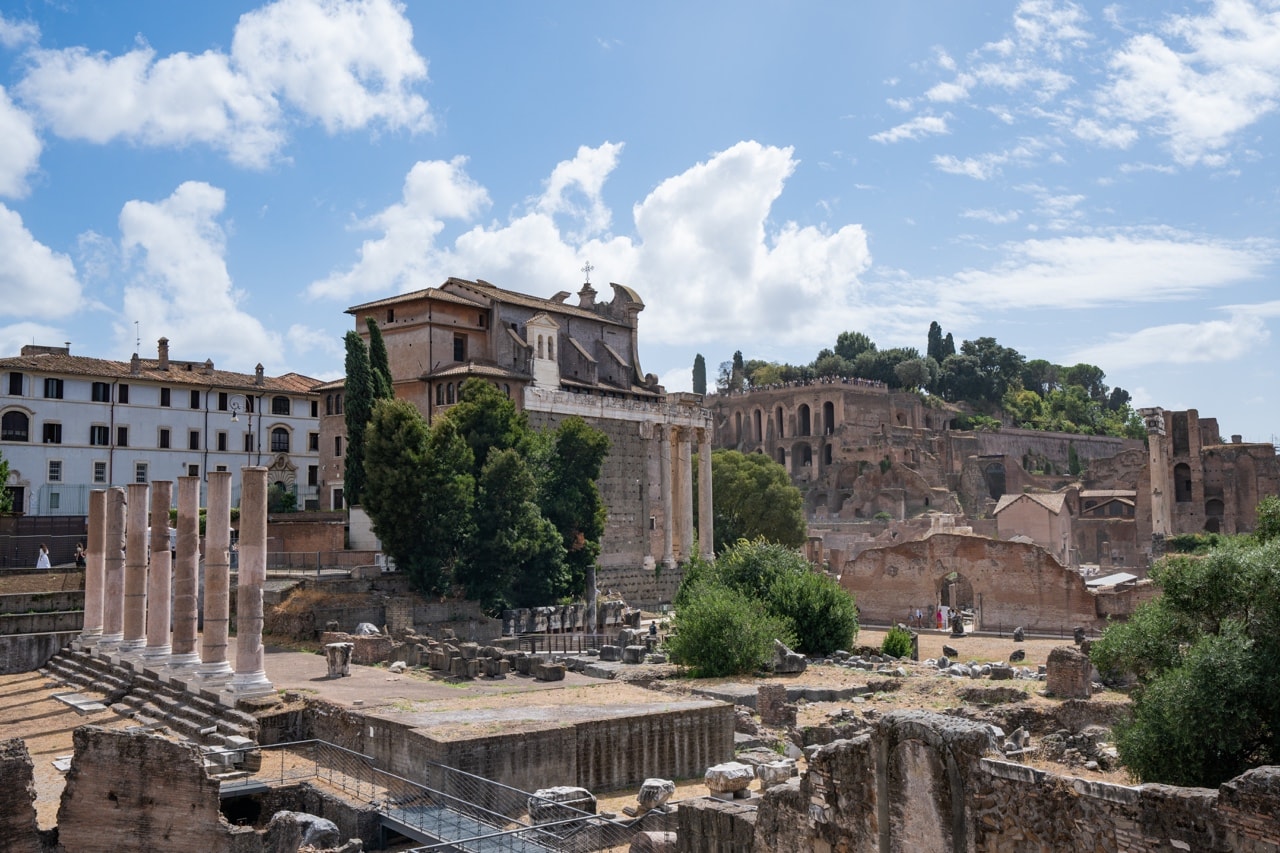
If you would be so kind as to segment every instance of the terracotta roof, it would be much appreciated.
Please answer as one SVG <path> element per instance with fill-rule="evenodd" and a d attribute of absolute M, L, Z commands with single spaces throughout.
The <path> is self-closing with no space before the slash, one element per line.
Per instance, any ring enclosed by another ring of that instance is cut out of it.
<path fill-rule="evenodd" d="M 1007 494 L 1001 497 L 993 511 L 993 515 L 999 513 L 1017 501 L 1023 499 L 1027 499 L 1040 505 L 1054 514 L 1062 513 L 1065 503 L 1065 495 L 1058 493 L 1045 494 L 1031 493 Z"/>
<path fill-rule="evenodd" d="M 419 378 L 425 380 L 459 377 L 476 376 L 507 378 L 522 381 L 528 381 L 533 377 L 518 371 L 493 365 L 469 362 L 450 366 L 445 368 L 422 374 Z"/>
<path fill-rule="evenodd" d="M 1079 493 L 1081 498 L 1109 498 L 1113 497 L 1126 498 L 1134 498 L 1137 494 L 1135 490 L 1110 489 L 1099 489 L 1097 490 L 1083 490 Z"/>
<path fill-rule="evenodd" d="M 206 363 L 170 359 L 168 370 L 160 370 L 158 359 L 139 359 L 137 372 L 133 371 L 131 362 L 70 355 L 63 352 L 47 353 L 0 358 L 0 371 L 23 371 L 58 376 L 78 376 L 91 379 L 150 382 L 166 384 L 223 388 L 259 392 L 271 391 L 296 394 L 312 394 L 319 380 L 296 373 L 287 373 L 279 377 L 264 376 L 262 384 L 258 385 L 254 374 L 214 369 L 206 370 Z"/>
<path fill-rule="evenodd" d="M 484 280 L 472 281 L 455 278 L 451 278 L 444 284 L 468 290 L 478 295 L 501 303 L 517 305 L 547 312 L 552 315 L 566 315 L 579 317 L 618 326 L 626 326 L 616 320 L 590 310 L 543 298 L 528 295 L 500 288 Z"/>
<path fill-rule="evenodd" d="M 383 307 L 392 306 L 406 302 L 424 299 L 432 299 L 475 307 L 484 307 L 481 301 L 474 299 L 470 299 L 434 287 L 403 293 L 347 308 L 345 313 L 358 315 L 368 310 Z"/>

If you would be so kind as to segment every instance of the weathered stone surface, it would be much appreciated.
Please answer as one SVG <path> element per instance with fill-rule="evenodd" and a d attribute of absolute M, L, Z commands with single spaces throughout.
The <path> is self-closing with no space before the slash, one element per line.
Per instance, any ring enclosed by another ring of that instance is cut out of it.
<path fill-rule="evenodd" d="M 677 814 L 677 853 L 707 853 L 711 851 L 753 851 L 757 811 L 755 807 L 739 803 L 709 799 L 694 799 L 682 802 Z M 794 850 L 804 849 L 794 846 L 785 849 Z"/>
<path fill-rule="evenodd" d="M 351 659 L 354 647 L 354 643 L 344 642 L 337 642 L 324 645 L 328 670 L 328 677 L 332 679 L 349 676 Z"/>
<path fill-rule="evenodd" d="M 1026 656 L 1025 650 L 1021 649 L 1016 649 L 1012 652 L 1011 652 L 1008 659 L 1010 663 L 1015 663 L 1024 661 Z"/>
<path fill-rule="evenodd" d="M 597 799 L 585 788 L 573 786 L 555 786 L 537 790 L 528 798 L 527 807 L 530 819 L 534 824 L 541 824 L 572 819 L 584 813 L 593 814 L 597 813 Z"/>
<path fill-rule="evenodd" d="M 787 781 L 794 775 L 796 768 L 796 762 L 789 760 L 783 760 L 757 765 L 755 769 L 756 775 L 760 781 L 762 790 L 766 790 L 771 787 Z"/>
<path fill-rule="evenodd" d="M 606 644 L 600 647 L 599 652 L 600 661 L 613 662 L 622 660 L 622 646 Z"/>
<path fill-rule="evenodd" d="M 660 778 L 648 778 L 642 784 L 637 797 L 638 807 L 636 812 L 637 816 L 654 809 L 662 807 L 675 792 L 675 786 L 674 781 Z"/>
<path fill-rule="evenodd" d="M 25 743 L 19 738 L 0 741 L 0 790 L 0 839 L 3 843 L 3 849 L 15 853 L 39 853 L 43 850 L 37 831 L 37 817 L 35 807 L 34 768 Z"/>
<path fill-rule="evenodd" d="M 1013 641 L 1019 643 L 1024 642 L 1025 634 L 1023 626 L 1017 626 L 1013 632 Z"/>
<path fill-rule="evenodd" d="M 677 849 L 677 833 L 660 831 L 641 831 L 634 837 L 629 848 L 630 853 L 674 853 Z"/>
<path fill-rule="evenodd" d="M 647 649 L 644 645 L 628 645 L 623 647 L 622 654 L 622 662 L 628 664 L 641 664 Z"/>
<path fill-rule="evenodd" d="M 557 681 L 564 680 L 566 669 L 565 664 L 561 663 L 539 662 L 533 667 L 533 674 L 536 679 L 542 681 Z"/>
<path fill-rule="evenodd" d="M 267 825 L 263 839 L 263 853 L 298 853 L 300 847 L 305 845 L 314 848 L 331 848 L 337 846 L 341 841 L 338 828 L 332 821 L 307 813 L 291 811 L 280 811 L 273 814 Z"/>
<path fill-rule="evenodd" d="M 1063 698 L 1086 699 L 1091 696 L 1092 690 L 1090 678 L 1091 664 L 1087 656 L 1073 646 L 1059 646 L 1051 650 L 1046 663 L 1046 689 L 1049 694 Z"/>
<path fill-rule="evenodd" d="M 942 652 L 944 656 L 954 659 L 959 657 L 959 651 L 955 648 L 949 645 L 944 644 L 942 647 Z"/>
<path fill-rule="evenodd" d="M 712 793 L 732 793 L 746 789 L 754 778 L 755 773 L 752 767 L 735 761 L 731 761 L 708 768 L 704 775 L 704 781 Z"/>
<path fill-rule="evenodd" d="M 772 669 L 777 674 L 794 674 L 804 672 L 807 667 L 807 660 L 801 655 L 793 651 L 779 640 L 775 639 L 774 645 Z"/>

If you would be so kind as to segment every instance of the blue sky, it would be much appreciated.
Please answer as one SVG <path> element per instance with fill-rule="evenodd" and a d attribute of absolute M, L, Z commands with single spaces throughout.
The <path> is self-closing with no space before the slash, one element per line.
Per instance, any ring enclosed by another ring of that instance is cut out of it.
<path fill-rule="evenodd" d="M 714 367 L 740 349 L 746 357 L 805 363 L 844 330 L 866 331 L 880 346 L 924 346 L 933 319 L 959 341 L 988 335 L 1032 358 L 1097 364 L 1140 405 L 1196 409 L 1249 440 L 1271 441 L 1280 428 L 1277 405 L 1280 225 L 1280 5 L 1275 0 L 1112 4 L 1050 2 L 753 3 L 416 3 L 285 0 L 269 4 L 0 1 L 0 352 L 70 340 L 73 353 L 121 359 L 168 336 L 174 357 L 330 378 L 340 375 L 347 306 L 460 276 L 544 296 L 579 287 L 588 260 L 594 285 L 625 282 L 643 297 L 641 367 L 686 390 L 695 352 Z"/>

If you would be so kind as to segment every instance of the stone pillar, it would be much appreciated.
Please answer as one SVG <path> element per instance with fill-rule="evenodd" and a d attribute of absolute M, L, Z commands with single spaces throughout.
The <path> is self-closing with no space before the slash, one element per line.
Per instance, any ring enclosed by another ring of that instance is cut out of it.
<path fill-rule="evenodd" d="M 84 618 L 80 641 L 87 646 L 95 645 L 101 638 L 103 633 L 104 557 L 106 510 L 106 492 L 102 490 L 91 490 L 89 497 L 88 537 L 86 555 Z"/>
<path fill-rule="evenodd" d="M 103 623 L 102 636 L 97 647 L 99 651 L 116 651 L 123 639 L 123 575 L 126 514 L 126 496 L 123 488 L 114 487 L 106 490 L 105 505 L 104 534 L 102 544 L 103 576 Z"/>
<path fill-rule="evenodd" d="M 674 567 L 675 563 L 673 546 L 674 510 L 674 493 L 672 481 L 672 451 L 670 435 L 670 427 L 665 424 L 658 424 L 658 430 L 660 458 L 659 462 L 660 476 L 661 500 L 663 508 L 663 550 L 662 561 L 664 566 L 668 568 Z"/>
<path fill-rule="evenodd" d="M 167 480 L 152 482 L 150 497 L 150 556 L 147 580 L 147 643 L 142 653 L 143 660 L 151 667 L 162 667 L 167 663 L 171 650 L 170 638 L 172 605 L 172 558 L 169 535 L 169 510 L 172 503 L 173 482 Z"/>
<path fill-rule="evenodd" d="M 698 535 L 700 555 L 707 560 L 714 560 L 714 529 L 711 466 L 711 443 L 710 428 L 701 428 L 699 432 L 699 447 L 698 451 L 699 461 L 699 518 Z"/>
<path fill-rule="evenodd" d="M 178 510 L 175 571 L 174 578 L 172 653 L 168 666 L 172 671 L 191 670 L 200 663 L 200 655 L 196 652 L 198 604 L 199 512 L 200 478 L 187 476 L 178 478 Z"/>
<path fill-rule="evenodd" d="M 690 428 L 686 427 L 679 430 L 678 465 L 680 484 L 680 513 L 679 517 L 680 527 L 680 551 L 682 559 L 686 561 L 693 557 L 693 484 L 692 457 L 692 436 Z"/>
<path fill-rule="evenodd" d="M 126 544 L 124 566 L 124 637 L 119 647 L 120 652 L 127 656 L 137 656 L 146 645 L 147 573 L 147 531 L 148 485 L 134 483 L 127 486 Z"/>
<path fill-rule="evenodd" d="M 233 672 L 227 657 L 229 626 L 229 573 L 231 472 L 227 471 L 208 472 L 208 490 L 205 547 L 205 596 L 201 659 L 198 675 L 202 682 L 213 684 L 225 681 L 230 678 Z"/>
<path fill-rule="evenodd" d="M 235 673 L 228 688 L 235 697 L 260 695 L 272 692 L 275 688 L 266 677 L 262 642 L 263 606 L 267 537 L 267 468 L 259 466 L 242 468 L 242 481 L 237 598 L 237 629 Z"/>

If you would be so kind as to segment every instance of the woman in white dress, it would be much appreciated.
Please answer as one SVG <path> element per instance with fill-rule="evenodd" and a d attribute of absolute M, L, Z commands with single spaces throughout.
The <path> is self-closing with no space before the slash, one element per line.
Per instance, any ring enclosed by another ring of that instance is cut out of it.
<path fill-rule="evenodd" d="M 37 561 L 36 568 L 51 568 L 51 564 L 47 545 L 42 543 L 40 547 Z"/>

